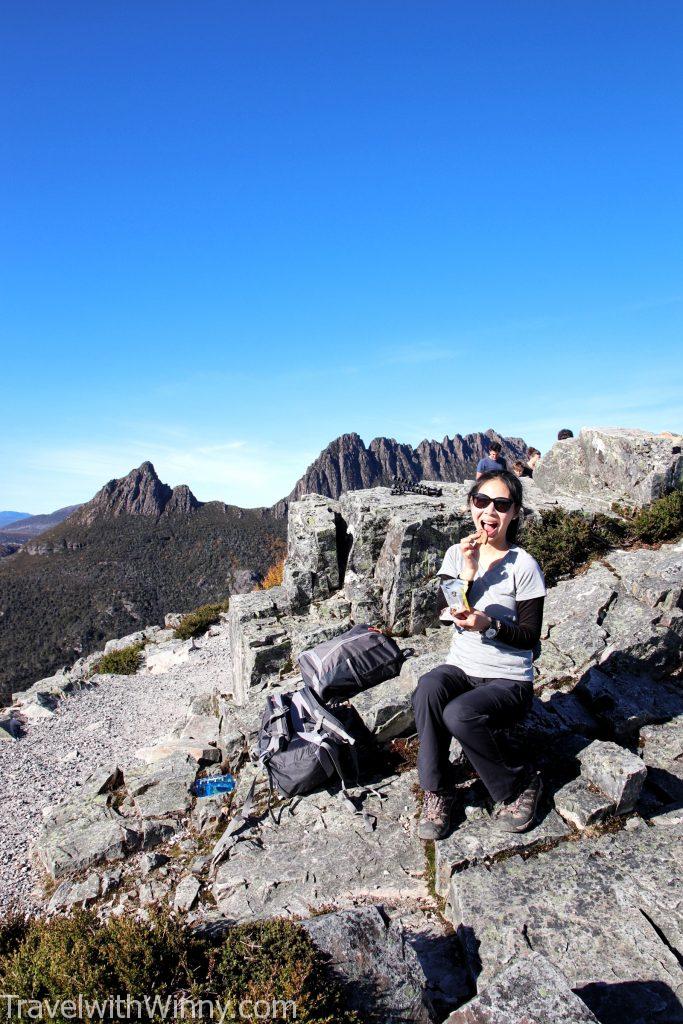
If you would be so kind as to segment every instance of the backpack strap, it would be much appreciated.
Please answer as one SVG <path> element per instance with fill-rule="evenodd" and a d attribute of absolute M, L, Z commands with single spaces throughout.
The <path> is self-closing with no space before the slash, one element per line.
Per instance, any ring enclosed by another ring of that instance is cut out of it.
<path fill-rule="evenodd" d="M 342 724 L 320 700 L 310 687 L 304 686 L 292 695 L 292 703 L 300 713 L 304 712 L 316 723 L 316 732 L 325 729 L 338 739 L 350 746 L 355 744 L 355 738 L 346 730 Z"/>

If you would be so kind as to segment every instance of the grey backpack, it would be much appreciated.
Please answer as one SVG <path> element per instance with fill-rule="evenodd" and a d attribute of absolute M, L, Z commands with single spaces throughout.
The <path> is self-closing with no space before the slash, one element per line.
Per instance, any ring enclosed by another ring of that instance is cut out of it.
<path fill-rule="evenodd" d="M 275 793 L 288 797 L 306 793 L 330 784 L 337 778 L 341 783 L 341 799 L 348 810 L 363 817 L 365 830 L 372 831 L 377 823 L 376 817 L 361 808 L 358 801 L 369 793 L 382 800 L 382 795 L 373 789 L 364 789 L 353 797 L 348 787 L 358 785 L 358 772 L 354 738 L 308 686 L 296 691 L 268 695 L 262 717 L 255 757 L 268 775 L 269 787 L 268 811 L 274 819 L 271 796 Z M 255 780 L 235 821 L 235 827 L 250 819 L 254 800 Z"/>
<path fill-rule="evenodd" d="M 401 651 L 394 639 L 368 624 L 358 624 L 342 634 L 298 655 L 298 662 L 304 682 L 323 700 L 343 700 L 379 683 L 398 675 L 405 660 L 415 652 L 411 647 Z"/>

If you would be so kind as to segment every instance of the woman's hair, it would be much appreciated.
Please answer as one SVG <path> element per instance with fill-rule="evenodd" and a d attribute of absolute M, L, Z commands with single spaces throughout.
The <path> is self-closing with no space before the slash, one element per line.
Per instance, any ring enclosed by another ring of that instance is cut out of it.
<path fill-rule="evenodd" d="M 472 498 L 488 482 L 498 478 L 507 488 L 509 494 L 513 501 L 518 513 L 522 509 L 523 499 L 523 487 L 518 477 L 508 471 L 493 470 L 483 473 L 476 481 L 468 493 L 468 504 Z M 519 529 L 520 521 L 518 516 L 509 523 L 506 533 L 506 540 L 511 543 L 515 542 Z"/>

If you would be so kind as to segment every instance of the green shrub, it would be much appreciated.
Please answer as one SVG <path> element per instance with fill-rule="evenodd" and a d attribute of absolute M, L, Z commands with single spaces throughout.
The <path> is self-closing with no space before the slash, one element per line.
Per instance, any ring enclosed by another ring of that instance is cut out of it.
<path fill-rule="evenodd" d="M 32 920 L 17 948 L 0 957 L 0 983 L 2 990 L 26 999 L 54 1001 L 77 998 L 80 993 L 86 999 L 130 994 L 132 999 L 158 995 L 162 998 L 179 990 L 193 992 L 197 990 L 196 977 L 205 975 L 208 947 L 194 938 L 181 922 L 167 915 L 155 914 L 146 923 L 130 918 L 112 918 L 103 926 L 90 911 L 76 910 L 67 916 Z"/>
<path fill-rule="evenodd" d="M 661 498 L 637 511 L 629 525 L 632 536 L 638 541 L 649 544 L 654 544 L 675 538 L 683 532 L 683 491 L 677 490 Z"/>
<path fill-rule="evenodd" d="M 221 613 L 227 611 L 229 606 L 228 599 L 218 603 L 204 605 L 183 616 L 174 634 L 176 638 L 185 640 L 202 635 L 212 625 L 219 621 Z"/>
<path fill-rule="evenodd" d="M 297 1021 L 348 1024 L 360 1020 L 356 1014 L 345 1009 L 343 992 L 329 966 L 328 958 L 319 951 L 301 925 L 279 919 L 234 926 L 221 941 L 201 940 L 177 918 L 162 912 L 154 913 L 146 923 L 131 917 L 112 918 L 102 924 L 91 911 L 77 910 L 65 916 L 22 922 L 12 917 L 0 926 L 0 989 L 22 999 L 47 1001 L 51 1018 L 60 1024 L 67 1016 L 54 1011 L 54 1003 L 65 1000 L 89 1000 L 120 996 L 138 1000 L 183 996 L 195 1000 L 212 998 L 234 1006 L 236 1014 L 239 1000 L 293 1000 Z M 294 1019 L 291 1006 L 279 1016 Z"/>
<path fill-rule="evenodd" d="M 145 646 L 145 642 L 139 642 L 106 654 L 95 664 L 93 671 L 99 674 L 115 674 L 119 675 L 134 674 L 140 668 L 142 660 L 142 652 Z"/>
<path fill-rule="evenodd" d="M 300 925 L 280 919 L 238 925 L 230 930 L 217 957 L 211 982 L 214 989 L 223 993 L 224 1000 L 237 1002 L 241 999 L 263 1000 L 293 1000 L 296 1004 L 296 1020 L 304 1022 L 351 1022 L 359 1019 L 355 1013 L 346 1009 L 343 995 L 329 968 L 329 959 L 316 947 L 308 934 Z"/>
<path fill-rule="evenodd" d="M 561 578 L 570 574 L 577 568 L 598 554 L 608 550 L 611 544 L 601 531 L 604 525 L 596 527 L 591 520 L 576 512 L 567 512 L 559 507 L 541 511 L 541 519 L 525 523 L 521 540 L 522 545 L 539 563 L 544 573 L 547 584 L 552 586 Z"/>

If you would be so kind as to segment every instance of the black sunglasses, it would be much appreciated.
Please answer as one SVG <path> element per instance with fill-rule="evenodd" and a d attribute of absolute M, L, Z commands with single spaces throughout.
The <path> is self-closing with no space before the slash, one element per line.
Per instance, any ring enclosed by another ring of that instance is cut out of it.
<path fill-rule="evenodd" d="M 492 503 L 496 511 L 502 514 L 508 512 L 515 503 L 512 498 L 497 497 L 493 498 L 485 494 L 478 492 L 472 496 L 471 500 L 473 505 L 480 510 L 487 508 Z"/>

